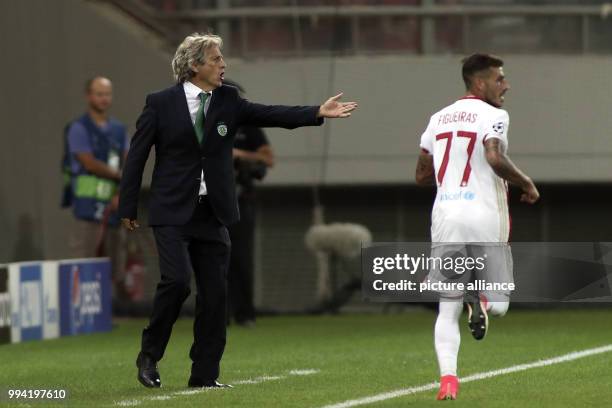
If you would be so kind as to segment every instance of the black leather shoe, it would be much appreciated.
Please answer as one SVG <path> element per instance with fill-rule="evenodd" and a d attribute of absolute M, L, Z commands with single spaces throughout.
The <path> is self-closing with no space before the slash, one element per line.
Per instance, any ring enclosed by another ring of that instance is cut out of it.
<path fill-rule="evenodd" d="M 191 377 L 188 382 L 188 387 L 199 388 L 233 388 L 233 386 L 228 384 L 222 384 L 215 380 L 210 381 L 204 381 L 200 379 L 193 377 Z"/>
<path fill-rule="evenodd" d="M 157 388 L 161 387 L 161 382 L 159 374 L 157 367 L 156 361 L 147 355 L 142 353 L 139 353 L 136 363 L 138 370 L 138 379 L 140 383 L 146 387 L 151 388 Z"/>

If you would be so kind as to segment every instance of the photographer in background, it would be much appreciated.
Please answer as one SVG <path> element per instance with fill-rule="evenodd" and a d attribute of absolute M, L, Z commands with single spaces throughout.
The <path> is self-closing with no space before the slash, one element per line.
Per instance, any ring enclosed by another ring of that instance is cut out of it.
<path fill-rule="evenodd" d="M 232 244 L 230 266 L 228 274 L 228 286 L 229 312 L 228 321 L 233 318 L 237 325 L 251 328 L 255 322 L 254 291 L 254 242 L 256 201 L 255 192 L 255 186 L 256 180 L 261 181 L 265 176 L 268 168 L 274 165 L 274 156 L 273 151 L 264 133 L 260 128 L 252 127 L 243 127 L 237 130 L 233 152 L 237 194 L 240 214 L 240 221 L 230 226 L 229 231 Z M 235 87 L 244 95 L 244 90 L 239 84 L 226 79 L 224 83 Z"/>
<path fill-rule="evenodd" d="M 118 227 L 119 219 L 117 212 L 118 200 L 118 185 L 129 146 L 129 140 L 125 125 L 109 115 L 113 99 L 113 88 L 110 79 L 102 76 L 93 76 L 85 82 L 85 98 L 88 110 L 78 118 L 68 124 L 64 130 L 64 156 L 62 162 L 65 181 L 62 204 L 63 208 L 72 208 L 76 220 L 67 231 L 67 241 L 71 258 L 83 258 L 107 256 L 111 259 L 113 280 L 118 284 L 123 273 L 124 256 L 123 243 L 124 237 Z"/>

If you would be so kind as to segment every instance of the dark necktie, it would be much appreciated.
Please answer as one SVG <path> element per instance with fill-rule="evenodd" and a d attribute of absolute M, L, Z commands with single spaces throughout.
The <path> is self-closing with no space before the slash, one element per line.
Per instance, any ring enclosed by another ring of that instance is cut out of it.
<path fill-rule="evenodd" d="M 202 92 L 198 95 L 201 101 L 199 108 L 197 112 L 194 126 L 196 135 L 199 143 L 202 144 L 204 137 L 204 127 L 205 115 L 204 111 L 206 102 L 210 93 Z"/>

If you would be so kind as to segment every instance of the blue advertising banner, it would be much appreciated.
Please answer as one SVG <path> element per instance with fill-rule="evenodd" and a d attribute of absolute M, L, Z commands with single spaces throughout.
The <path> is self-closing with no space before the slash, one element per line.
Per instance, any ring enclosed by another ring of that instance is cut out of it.
<path fill-rule="evenodd" d="M 111 331 L 111 268 L 109 259 L 97 259 L 93 260 L 76 260 L 60 262 L 59 271 L 60 336 L 106 331 Z"/>
<path fill-rule="evenodd" d="M 11 307 L 11 341 L 15 343 L 24 341 L 54 338 L 59 337 L 59 314 L 57 262 L 47 261 L 43 262 L 30 262 L 9 264 L 9 296 Z"/>
<path fill-rule="evenodd" d="M 33 265 L 22 266 L 20 272 L 20 280 L 21 336 L 22 341 L 42 339 L 43 321 L 44 312 L 42 298 L 43 298 L 41 264 Z"/>

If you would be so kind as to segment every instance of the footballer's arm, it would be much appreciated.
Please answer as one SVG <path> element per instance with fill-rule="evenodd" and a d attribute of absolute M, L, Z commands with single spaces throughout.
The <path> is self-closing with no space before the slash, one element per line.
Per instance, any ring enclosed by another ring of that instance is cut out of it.
<path fill-rule="evenodd" d="M 495 138 L 491 138 L 485 141 L 485 153 L 487 161 L 497 176 L 507 181 L 520 187 L 523 191 L 521 197 L 521 201 L 531 204 L 535 203 L 539 198 L 539 193 L 533 181 L 518 168 L 502 150 L 502 145 L 499 139 Z"/>
<path fill-rule="evenodd" d="M 435 172 L 433 162 L 433 157 L 430 153 L 423 149 L 422 149 L 418 159 L 415 175 L 416 184 L 423 186 L 431 185 L 435 184 Z"/>

